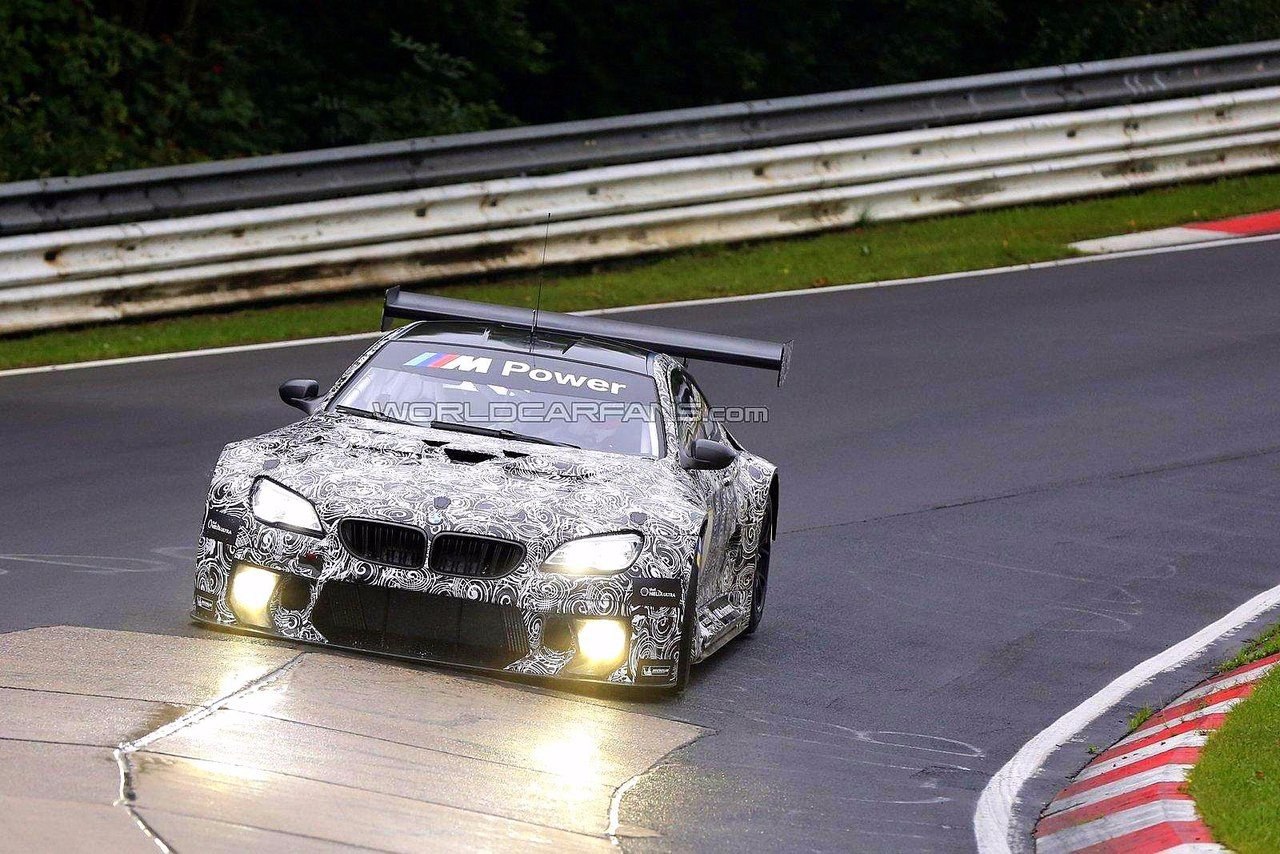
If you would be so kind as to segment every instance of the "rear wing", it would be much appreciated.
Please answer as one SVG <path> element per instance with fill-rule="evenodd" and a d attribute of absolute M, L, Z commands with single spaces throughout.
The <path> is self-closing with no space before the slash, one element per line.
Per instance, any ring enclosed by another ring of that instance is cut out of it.
<path fill-rule="evenodd" d="M 394 319 L 423 320 L 468 320 L 533 330 L 536 321 L 537 331 L 611 341 L 678 357 L 695 359 L 777 371 L 779 387 L 787 374 L 792 342 L 776 343 L 611 320 L 595 316 L 583 316 L 474 302 L 444 297 L 402 292 L 398 286 L 387 291 L 382 320 L 382 330 L 389 330 Z"/>

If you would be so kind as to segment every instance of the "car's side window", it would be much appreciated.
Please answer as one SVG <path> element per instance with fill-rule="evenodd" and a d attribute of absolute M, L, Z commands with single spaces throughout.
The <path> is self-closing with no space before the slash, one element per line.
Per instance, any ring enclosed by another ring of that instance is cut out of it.
<path fill-rule="evenodd" d="M 718 422 L 708 413 L 704 412 L 699 428 L 699 434 L 696 438 L 704 438 L 721 443 L 725 442 L 724 430 Z"/>
<path fill-rule="evenodd" d="M 672 391 L 677 410 L 677 421 L 681 447 L 687 447 L 694 439 L 709 439 L 723 444 L 726 440 L 724 429 L 710 414 L 708 402 L 689 375 L 684 370 L 677 370 L 672 373 Z"/>
<path fill-rule="evenodd" d="M 672 396 L 676 411 L 676 422 L 680 448 L 686 448 L 695 438 L 702 438 L 702 423 L 706 408 L 705 402 L 685 372 L 677 369 L 671 375 Z"/>
<path fill-rule="evenodd" d="M 707 399 L 691 376 L 686 375 L 690 384 L 691 384 L 699 406 L 699 422 L 695 438 L 707 439 L 721 443 L 725 442 L 725 430 L 713 416 L 710 410 L 710 405 Z"/>

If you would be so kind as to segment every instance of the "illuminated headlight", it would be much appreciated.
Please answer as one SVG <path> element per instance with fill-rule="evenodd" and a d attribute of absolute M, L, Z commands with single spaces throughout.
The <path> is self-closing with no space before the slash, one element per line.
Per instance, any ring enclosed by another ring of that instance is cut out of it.
<path fill-rule="evenodd" d="M 266 524 L 314 536 L 323 536 L 323 528 L 314 506 L 300 495 L 270 480 L 263 478 L 256 481 L 252 489 L 251 504 L 254 516 L 260 521 Z"/>
<path fill-rule="evenodd" d="M 239 620 L 260 627 L 271 627 L 269 604 L 278 583 L 278 574 L 261 567 L 240 563 L 235 567 L 230 586 L 230 601 L 234 612 Z"/>
<path fill-rule="evenodd" d="M 622 658 L 626 651 L 627 641 L 626 629 L 620 621 L 611 619 L 590 619 L 579 621 L 577 629 L 577 644 L 579 654 L 588 661 L 595 663 L 602 663 L 616 661 Z"/>
<path fill-rule="evenodd" d="M 639 534 L 628 533 L 587 537 L 567 542 L 554 551 L 542 564 L 543 571 L 580 575 L 611 574 L 627 569 L 634 563 L 641 550 L 642 538 Z"/>

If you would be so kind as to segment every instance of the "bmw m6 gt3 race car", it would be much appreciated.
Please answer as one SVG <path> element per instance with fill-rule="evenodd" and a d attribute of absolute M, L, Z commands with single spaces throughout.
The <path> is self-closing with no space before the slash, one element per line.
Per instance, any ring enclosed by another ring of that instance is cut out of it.
<path fill-rule="evenodd" d="M 379 338 L 323 396 L 315 380 L 291 380 L 280 386 L 281 397 L 308 416 L 287 427 L 225 446 L 213 475 L 197 562 L 193 617 L 198 621 L 306 642 L 482 669 L 626 685 L 684 688 L 691 665 L 761 623 L 780 494 L 775 466 L 748 451 L 712 416 L 706 398 L 678 356 L 777 370 L 781 385 L 790 349 L 785 345 L 405 293 L 393 287 L 386 296 L 383 329 L 398 317 L 414 321 Z"/>

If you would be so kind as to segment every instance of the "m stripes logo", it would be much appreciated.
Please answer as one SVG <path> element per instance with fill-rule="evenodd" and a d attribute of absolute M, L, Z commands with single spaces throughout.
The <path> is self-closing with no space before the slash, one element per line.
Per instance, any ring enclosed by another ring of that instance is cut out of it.
<path fill-rule="evenodd" d="M 428 352 L 424 352 L 405 363 L 404 367 L 414 367 L 488 373 L 492 365 L 492 358 L 465 354 Z"/>

